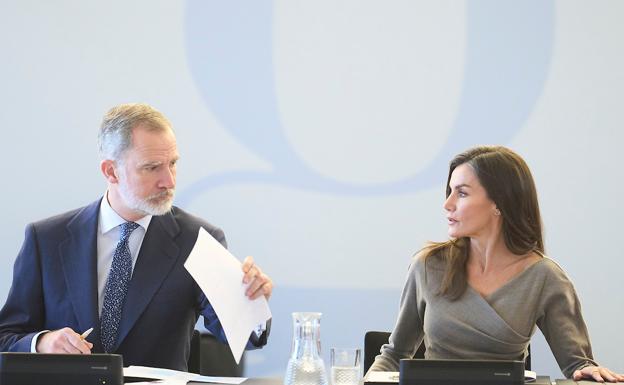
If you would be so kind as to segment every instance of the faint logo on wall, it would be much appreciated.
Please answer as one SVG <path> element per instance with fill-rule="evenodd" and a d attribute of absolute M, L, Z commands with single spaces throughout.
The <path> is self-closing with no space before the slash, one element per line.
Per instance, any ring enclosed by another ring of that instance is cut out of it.
<path fill-rule="evenodd" d="M 458 152 L 475 144 L 492 143 L 505 144 L 519 131 L 532 111 L 545 83 L 552 53 L 554 8 L 552 1 L 466 1 L 466 46 L 464 75 L 458 107 L 448 138 L 439 151 L 420 171 L 401 180 L 375 184 L 348 183 L 320 175 L 305 164 L 284 135 L 285 129 L 279 114 L 273 63 L 273 24 L 274 4 L 269 0 L 258 0 L 253 2 L 188 0 L 186 12 L 186 44 L 190 70 L 198 88 L 208 107 L 234 137 L 251 151 L 272 165 L 271 172 L 242 171 L 203 176 L 180 194 L 177 201 L 184 205 L 203 192 L 222 185 L 237 183 L 266 183 L 301 189 L 351 195 L 382 195 L 412 192 L 435 185 L 445 173 L 449 159 Z"/>
<path fill-rule="evenodd" d="M 527 121 L 543 89 L 548 73 L 553 44 L 554 12 L 552 1 L 476 0 L 465 2 L 465 57 L 458 104 L 447 138 L 433 157 L 414 174 L 393 182 L 375 183 L 349 183 L 322 175 L 308 166 L 287 138 L 289 130 L 280 114 L 274 58 L 275 4 L 270 0 L 238 1 L 188 0 L 186 12 L 186 39 L 188 62 L 197 87 L 207 106 L 228 132 L 251 152 L 268 163 L 271 171 L 237 171 L 203 176 L 178 194 L 177 203 L 184 207 L 203 194 L 222 186 L 241 184 L 283 186 L 291 189 L 321 192 L 335 195 L 376 197 L 416 192 L 437 185 L 444 179 L 449 159 L 458 152 L 476 144 L 508 143 Z M 376 287 L 347 288 L 325 287 L 313 277 L 307 286 L 298 287 L 299 281 L 280 287 L 271 300 L 273 319 L 271 343 L 260 351 L 248 353 L 246 364 L 254 375 L 275 375 L 283 372 L 291 339 L 289 327 L 290 311 L 309 308 L 330 315 L 340 315 L 341 323 L 352 327 L 329 326 L 324 331 L 324 342 L 353 347 L 362 337 L 362 330 L 371 325 L 391 325 L 394 308 L 398 294 L 396 290 Z M 250 233 L 267 241 L 267 249 L 279 242 L 288 252 L 272 251 L 273 263 L 284 268 L 280 263 L 293 258 L 291 251 L 299 248 L 294 241 L 291 248 L 284 247 L 282 242 L 253 228 Z M 327 253 L 313 256 L 315 263 L 340 253 L 328 246 Z M 245 223 L 264 220 L 261 214 L 245 212 Z M 414 137 L 425 134 L 414 127 Z M 366 257 L 357 254 L 357 262 Z M 323 243 L 323 239 L 313 241 Z"/>

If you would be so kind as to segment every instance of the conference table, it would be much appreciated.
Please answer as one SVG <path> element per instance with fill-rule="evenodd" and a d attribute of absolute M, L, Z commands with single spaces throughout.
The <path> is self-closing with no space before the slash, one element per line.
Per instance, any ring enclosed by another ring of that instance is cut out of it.
<path fill-rule="evenodd" d="M 266 377 L 264 378 L 249 378 L 244 382 L 240 385 L 283 385 L 283 378 L 279 377 Z M 531 384 L 536 385 L 551 385 L 550 377 L 546 376 L 538 376 L 536 382 L 527 383 L 527 385 Z M 575 382 L 571 381 L 570 384 L 582 384 L 580 385 L 589 384 L 597 384 L 594 382 L 587 381 Z M 197 382 L 190 382 L 187 384 L 202 384 Z M 551 384 L 555 384 L 554 380 Z"/>

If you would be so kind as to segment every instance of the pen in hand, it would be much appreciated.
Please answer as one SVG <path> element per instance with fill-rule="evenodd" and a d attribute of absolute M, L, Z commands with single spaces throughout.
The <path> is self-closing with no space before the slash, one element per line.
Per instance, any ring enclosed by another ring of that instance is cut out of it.
<path fill-rule="evenodd" d="M 91 327 L 80 335 L 80 341 L 82 341 L 84 343 L 88 350 L 87 352 L 82 352 L 82 348 L 77 348 L 84 354 L 89 354 L 92 352 L 90 351 L 93 347 L 93 344 L 90 342 L 86 340 L 86 339 L 93 330 L 93 327 Z"/>
<path fill-rule="evenodd" d="M 82 340 L 86 340 L 86 339 L 93 330 L 93 327 L 90 328 L 83 333 L 81 334 L 81 338 Z"/>

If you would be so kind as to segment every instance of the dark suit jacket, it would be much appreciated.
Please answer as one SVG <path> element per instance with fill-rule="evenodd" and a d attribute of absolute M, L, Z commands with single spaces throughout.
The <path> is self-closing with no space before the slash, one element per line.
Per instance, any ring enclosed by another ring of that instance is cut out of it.
<path fill-rule="evenodd" d="M 6 303 L 0 312 L 0 351 L 29 351 L 33 336 L 39 331 L 69 327 L 80 333 L 94 326 L 93 331 L 87 339 L 94 344 L 93 353 L 103 352 L 98 315 L 97 264 L 97 236 L 100 199 L 85 207 L 28 225 L 24 243 L 15 262 L 13 281 Z M 193 330 L 200 313 L 204 316 L 206 328 L 222 341 L 226 342 L 222 327 L 211 305 L 183 265 L 195 243 L 200 225 L 226 247 L 226 243 L 223 231 L 174 206 L 170 213 L 152 218 L 138 256 L 123 309 L 115 353 L 123 355 L 124 366 L 141 365 L 186 370 Z M 250 345 L 261 346 L 266 343 L 266 332 L 258 340 L 253 332 Z"/>

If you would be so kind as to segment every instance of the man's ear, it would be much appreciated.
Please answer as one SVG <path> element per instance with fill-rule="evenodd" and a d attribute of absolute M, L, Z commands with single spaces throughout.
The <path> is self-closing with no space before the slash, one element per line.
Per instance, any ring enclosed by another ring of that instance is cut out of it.
<path fill-rule="evenodd" d="M 100 166 L 102 172 L 107 181 L 111 184 L 116 184 L 119 182 L 117 166 L 114 160 L 106 159 L 101 161 Z"/>

